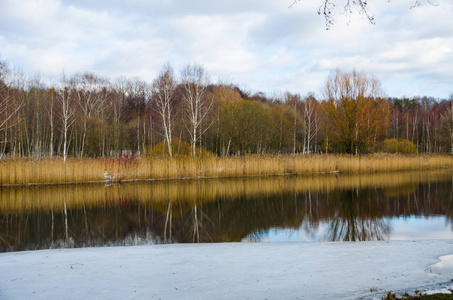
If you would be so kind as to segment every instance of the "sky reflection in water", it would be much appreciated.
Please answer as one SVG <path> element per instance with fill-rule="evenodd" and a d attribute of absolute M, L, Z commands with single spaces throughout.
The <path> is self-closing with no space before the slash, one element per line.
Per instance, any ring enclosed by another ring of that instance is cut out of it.
<path fill-rule="evenodd" d="M 453 224 L 449 218 L 445 216 L 432 216 L 428 217 L 411 216 L 403 217 L 384 218 L 384 222 L 389 224 L 391 230 L 390 235 L 384 240 L 419 240 L 442 239 L 453 239 L 453 232 L 452 228 Z M 322 222 L 314 232 L 308 232 L 304 230 L 304 225 L 297 229 L 274 228 L 265 232 L 255 233 L 246 237 L 241 241 L 246 242 L 317 242 L 328 241 L 326 234 L 329 227 L 328 222 Z"/>

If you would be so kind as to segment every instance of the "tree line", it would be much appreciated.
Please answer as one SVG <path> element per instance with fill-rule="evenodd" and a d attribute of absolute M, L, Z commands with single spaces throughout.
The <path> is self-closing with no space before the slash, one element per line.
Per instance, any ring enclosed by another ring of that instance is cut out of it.
<path fill-rule="evenodd" d="M 170 64 L 166 64 L 152 82 L 122 77 L 113 80 L 88 72 L 69 75 L 63 74 L 59 82 L 51 85 L 44 83 L 40 78 L 30 79 L 9 67 L 3 60 L 0 64 L 0 155 L 26 157 L 108 157 L 128 154 L 177 156 L 185 146 L 191 155 L 196 156 L 211 152 L 216 155 L 338 153 L 362 154 L 385 151 L 384 141 L 391 139 L 412 143 L 419 153 L 453 153 L 453 99 L 438 100 L 431 97 L 395 98 L 384 97 L 379 79 L 361 72 L 343 72 L 337 69 L 327 78 L 319 99 L 313 94 L 301 95 L 287 92 L 272 96 L 244 91 L 232 84 L 212 83 L 205 69 L 199 65 L 188 65 L 177 75 Z"/>

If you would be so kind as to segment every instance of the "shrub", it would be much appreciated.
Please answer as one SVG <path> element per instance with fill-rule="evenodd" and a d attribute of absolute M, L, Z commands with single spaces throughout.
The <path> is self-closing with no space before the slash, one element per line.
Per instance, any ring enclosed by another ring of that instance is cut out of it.
<path fill-rule="evenodd" d="M 417 148 L 415 144 L 407 140 L 403 139 L 385 139 L 383 145 L 382 150 L 383 152 L 392 153 L 412 154 L 417 153 Z"/>

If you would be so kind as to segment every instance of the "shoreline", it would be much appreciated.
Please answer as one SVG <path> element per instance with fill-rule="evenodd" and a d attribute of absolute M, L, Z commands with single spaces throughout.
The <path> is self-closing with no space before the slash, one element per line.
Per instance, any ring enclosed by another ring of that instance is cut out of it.
<path fill-rule="evenodd" d="M 108 298 L 113 299 L 233 299 L 380 299 L 389 291 L 401 293 L 414 291 L 418 289 L 438 290 L 442 287 L 453 288 L 453 262 L 450 258 L 453 253 L 453 240 L 430 240 L 424 241 L 285 243 L 255 243 L 187 244 L 86 248 L 0 253 L 0 296 L 6 299 L 82 299 Z"/>

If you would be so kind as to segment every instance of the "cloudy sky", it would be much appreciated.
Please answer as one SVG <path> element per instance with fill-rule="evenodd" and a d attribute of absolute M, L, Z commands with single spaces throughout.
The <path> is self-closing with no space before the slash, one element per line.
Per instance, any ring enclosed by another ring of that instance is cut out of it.
<path fill-rule="evenodd" d="M 424 3 L 421 7 L 410 9 L 415 0 L 369 0 L 370 10 L 377 23 L 373 25 L 356 12 L 349 21 L 342 11 L 345 0 L 336 0 L 335 25 L 327 32 L 323 16 L 316 14 L 322 0 L 303 0 L 289 8 L 294 0 L 122 0 L 0 0 L 0 57 L 12 66 L 31 76 L 39 73 L 42 78 L 56 80 L 64 73 L 89 71 L 114 79 L 122 75 L 129 77 L 138 76 L 150 83 L 165 63 L 170 62 L 178 71 L 187 64 L 195 62 L 204 65 L 214 83 L 220 80 L 234 83 L 249 91 L 262 91 L 269 94 L 287 91 L 304 94 L 311 91 L 319 94 L 323 84 L 330 72 L 337 68 L 347 71 L 354 69 L 374 74 L 380 79 L 388 96 L 406 96 L 423 95 L 446 98 L 453 92 L 453 1 L 437 0 L 437 7 Z"/>

